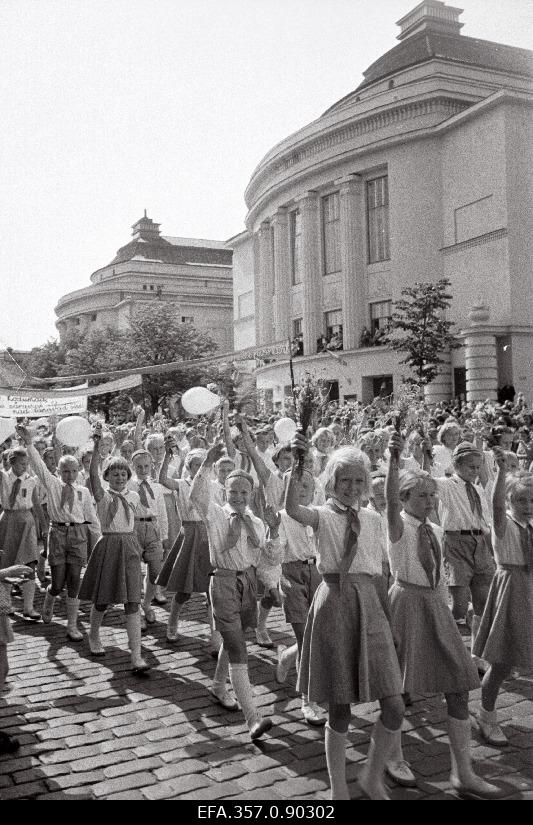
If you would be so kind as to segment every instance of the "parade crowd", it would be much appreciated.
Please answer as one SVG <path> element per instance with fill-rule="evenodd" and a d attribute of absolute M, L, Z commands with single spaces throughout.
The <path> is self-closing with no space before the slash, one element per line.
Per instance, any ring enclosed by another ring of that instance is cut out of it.
<path fill-rule="evenodd" d="M 385 779 L 413 788 L 418 780 L 402 752 L 402 720 L 411 695 L 442 694 L 446 703 L 452 786 L 461 798 L 490 799 L 502 796 L 501 788 L 478 777 L 470 756 L 471 716 L 484 741 L 497 748 L 509 744 L 496 712 L 499 689 L 511 673 L 533 671 L 533 414 L 519 394 L 515 401 L 429 404 L 408 394 L 401 400 L 378 398 L 370 405 L 326 403 L 317 406 L 308 431 L 286 425 L 292 410 L 277 414 L 237 412 L 224 400 L 213 414 L 176 421 L 135 409 L 130 423 L 94 422 L 91 440 L 81 449 L 59 441 L 54 419 L 36 429 L 26 420 L 3 445 L 0 486 L 0 690 L 8 677 L 8 645 L 14 638 L 10 617 L 19 598 L 25 620 L 51 624 L 56 598 L 66 600 L 66 636 L 96 657 L 108 656 L 99 633 L 108 606 L 124 605 L 132 674 L 144 678 L 149 668 L 142 655 L 142 637 L 156 621 L 154 606 L 168 603 L 167 641 L 178 648 L 191 595 L 204 594 L 215 673 L 210 689 L 213 701 L 245 717 L 252 742 L 266 735 L 273 722 L 257 708 L 249 675 L 246 631 L 253 628 L 258 645 L 273 648 L 267 625 L 270 611 L 282 610 L 293 632 L 293 644 L 277 648 L 276 679 L 282 686 L 295 671 L 303 718 L 310 726 L 325 726 L 325 754 L 332 799 L 349 799 L 346 775 L 346 738 L 353 704 L 379 701 L 380 715 L 373 728 L 368 756 L 357 781 L 369 799 L 389 799 Z M 79 631 L 79 601 L 91 603 L 88 635 Z M 0 731 L 0 753 L 16 751 L 18 741 Z M 481 708 L 473 715 L 469 710 L 469 692 L 481 687 Z M 38 587 L 45 594 L 41 612 L 33 604 Z M 468 623 L 472 649 L 465 645 L 460 629 Z"/>

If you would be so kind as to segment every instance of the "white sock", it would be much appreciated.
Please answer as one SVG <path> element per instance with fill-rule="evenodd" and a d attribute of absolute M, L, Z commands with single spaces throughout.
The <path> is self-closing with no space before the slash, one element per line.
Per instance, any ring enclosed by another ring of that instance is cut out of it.
<path fill-rule="evenodd" d="M 260 603 L 258 609 L 258 622 L 257 629 L 261 631 L 266 631 L 266 626 L 270 610 L 270 608 L 264 608 Z"/>
<path fill-rule="evenodd" d="M 247 664 L 238 663 L 234 664 L 229 663 L 229 673 L 232 686 L 236 697 L 243 711 L 249 729 L 257 722 L 260 717 L 255 705 L 251 683 L 250 683 Z"/>
<path fill-rule="evenodd" d="M 329 722 L 325 725 L 325 745 L 327 766 L 331 789 L 331 799 L 350 799 L 346 778 L 346 733 L 340 733 L 331 728 Z"/>
<path fill-rule="evenodd" d="M 131 653 L 132 662 L 135 663 L 141 658 L 141 623 L 140 612 L 138 611 L 131 614 L 126 614 L 126 624 L 129 648 Z"/>
<path fill-rule="evenodd" d="M 146 612 L 151 606 L 152 600 L 155 594 L 156 589 L 156 585 L 150 582 L 147 577 L 145 589 L 145 594 L 143 602 L 143 608 Z"/>
<path fill-rule="evenodd" d="M 226 689 L 226 685 L 229 672 L 229 659 L 227 651 L 222 646 L 219 651 L 218 658 L 213 683 L 213 688 L 214 692 L 220 695 L 223 694 Z"/>
<path fill-rule="evenodd" d="M 167 627 L 169 631 L 176 632 L 178 624 L 179 617 L 183 606 L 183 604 L 177 602 L 175 596 L 172 601 L 170 610 L 169 615 Z"/>
<path fill-rule="evenodd" d="M 32 579 L 23 583 L 21 588 L 23 595 L 23 612 L 26 614 L 31 614 L 34 609 L 34 599 L 36 587 L 36 583 L 34 579 Z"/>
<path fill-rule="evenodd" d="M 91 607 L 90 620 L 90 630 L 89 634 L 90 638 L 97 642 L 101 641 L 100 640 L 99 634 L 100 628 L 106 611 L 98 611 L 94 605 Z"/>
<path fill-rule="evenodd" d="M 66 601 L 67 623 L 67 627 L 70 629 L 77 630 L 77 624 L 79 605 L 80 604 L 79 599 L 67 596 Z"/>

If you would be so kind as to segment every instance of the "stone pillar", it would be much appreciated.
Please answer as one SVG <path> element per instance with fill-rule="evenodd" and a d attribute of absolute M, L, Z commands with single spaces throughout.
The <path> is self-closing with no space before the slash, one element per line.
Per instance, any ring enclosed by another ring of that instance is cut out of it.
<path fill-rule="evenodd" d="M 270 222 L 264 221 L 260 226 L 258 233 L 258 264 L 257 275 L 255 279 L 255 298 L 257 343 L 261 345 L 273 343 L 274 339 L 273 324 L 273 295 L 274 291 L 273 276 L 272 242 Z"/>
<path fill-rule="evenodd" d="M 353 174 L 338 181 L 340 201 L 340 236 L 343 286 L 343 346 L 345 350 L 358 348 L 362 329 L 366 324 L 366 287 L 365 283 L 366 271 L 364 256 L 364 217 L 363 184 L 360 176 Z"/>
<path fill-rule="evenodd" d="M 491 329 L 486 326 L 490 316 L 490 311 L 488 307 L 479 304 L 474 306 L 468 314 L 471 325 L 464 333 L 467 395 L 467 401 L 497 400 L 498 377 L 496 336 Z"/>
<path fill-rule="evenodd" d="M 322 289 L 320 265 L 320 221 L 319 198 L 316 192 L 310 191 L 297 200 L 301 216 L 302 293 L 303 325 L 303 333 L 304 355 L 311 355 L 317 352 L 317 339 L 322 331 L 321 311 L 322 297 Z"/>
<path fill-rule="evenodd" d="M 274 315 L 275 342 L 281 342 L 293 337 L 290 325 L 291 290 L 289 233 L 288 214 L 286 208 L 280 208 L 272 218 L 272 225 L 274 233 L 274 278 L 275 282 Z"/>
<path fill-rule="evenodd" d="M 449 401 L 452 396 L 452 377 L 451 354 L 449 349 L 439 355 L 444 362 L 439 366 L 438 373 L 433 382 L 424 387 L 424 398 L 427 403 L 431 404 L 435 404 L 441 401 Z"/>

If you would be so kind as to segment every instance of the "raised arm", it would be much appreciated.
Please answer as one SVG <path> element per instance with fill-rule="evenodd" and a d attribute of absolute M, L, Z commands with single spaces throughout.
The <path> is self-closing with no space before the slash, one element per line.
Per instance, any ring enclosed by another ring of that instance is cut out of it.
<path fill-rule="evenodd" d="M 29 429 L 19 424 L 16 429 L 18 434 L 28 453 L 30 464 L 40 482 L 48 489 L 50 488 L 53 483 L 58 481 L 57 477 L 50 473 L 36 448 L 32 445 L 32 437 Z"/>
<path fill-rule="evenodd" d="M 94 444 L 89 470 L 89 475 L 93 496 L 96 502 L 98 502 L 104 497 L 104 491 L 101 484 L 99 472 L 99 449 L 102 430 L 101 425 L 96 425 L 92 436 Z"/>
<path fill-rule="evenodd" d="M 227 453 L 230 458 L 235 459 L 236 455 L 236 450 L 231 435 L 229 421 L 229 403 L 226 399 L 222 405 L 222 425 L 224 441 Z"/>
<path fill-rule="evenodd" d="M 387 506 L 387 518 L 389 535 L 391 542 L 397 542 L 401 537 L 403 533 L 403 523 L 401 517 L 401 504 L 399 494 L 399 460 L 403 445 L 402 437 L 397 433 L 393 433 L 389 441 L 390 460 L 386 479 L 385 490 Z"/>
<path fill-rule="evenodd" d="M 143 448 L 142 437 L 143 427 L 144 429 L 145 415 L 146 417 L 145 410 L 141 407 L 140 407 L 137 415 L 134 433 L 134 445 L 135 451 L 139 450 Z"/>
<path fill-rule="evenodd" d="M 168 472 L 169 465 L 173 454 L 172 451 L 174 444 L 172 436 L 167 436 L 165 440 L 165 454 L 159 475 L 159 483 L 166 488 L 175 491 L 179 490 L 179 481 L 168 477 Z"/>
<path fill-rule="evenodd" d="M 318 529 L 319 517 L 316 510 L 299 504 L 300 482 L 298 472 L 298 465 L 300 452 L 308 453 L 308 441 L 302 433 L 297 432 L 294 437 L 291 444 L 293 451 L 293 463 L 286 495 L 285 505 L 285 509 L 288 515 L 301 524 L 305 526 L 311 526 L 315 531 Z"/>
<path fill-rule="evenodd" d="M 245 418 L 240 415 L 236 417 L 235 422 L 240 424 L 243 436 L 243 441 L 247 452 L 251 460 L 258 477 L 265 487 L 271 474 L 271 472 L 267 467 L 262 459 L 259 455 L 249 431 Z"/>
<path fill-rule="evenodd" d="M 210 447 L 202 464 L 195 476 L 192 483 L 189 496 L 189 500 L 201 515 L 205 522 L 207 516 L 210 504 L 210 477 L 213 466 L 218 459 L 222 456 L 224 448 L 220 442 Z"/>
<path fill-rule="evenodd" d="M 501 448 L 495 447 L 493 450 L 498 469 L 495 483 L 493 488 L 492 499 L 493 523 L 494 530 L 499 539 L 504 537 L 506 529 L 506 458 L 505 453 Z"/>

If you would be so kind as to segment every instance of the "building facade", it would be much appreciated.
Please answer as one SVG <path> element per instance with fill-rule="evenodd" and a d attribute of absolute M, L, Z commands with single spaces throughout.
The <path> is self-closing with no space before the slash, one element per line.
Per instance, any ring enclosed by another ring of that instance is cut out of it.
<path fill-rule="evenodd" d="M 182 323 L 192 323 L 198 329 L 209 333 L 221 351 L 230 351 L 233 346 L 232 324 L 233 314 L 232 273 L 232 251 L 225 242 L 219 241 L 162 236 L 156 223 L 146 216 L 146 211 L 144 216 L 133 225 L 133 240 L 119 250 L 110 264 L 91 274 L 91 286 L 71 292 L 61 298 L 55 309 L 57 317 L 56 326 L 61 337 L 69 330 L 74 329 L 81 332 L 96 328 L 112 327 L 122 329 L 127 327 L 133 310 L 146 301 L 159 300 L 176 302 L 179 306 L 179 315 Z"/>
<path fill-rule="evenodd" d="M 236 340 L 245 347 L 299 339 L 301 356 L 293 359 L 297 378 L 309 371 L 330 385 L 331 398 L 368 400 L 399 385 L 403 371 L 396 354 L 379 343 L 391 313 L 391 304 L 406 286 L 447 277 L 451 281 L 452 305 L 449 316 L 465 346 L 447 355 L 448 363 L 428 393 L 436 399 L 465 393 L 469 399 L 495 398 L 499 386 L 511 383 L 533 401 L 533 372 L 529 367 L 533 341 L 533 52 L 461 35 L 461 10 L 433 0 L 425 0 L 398 22 L 400 43 L 370 66 L 357 89 L 330 107 L 321 117 L 275 146 L 256 167 L 245 194 L 248 213 L 239 253 L 247 246 L 248 280 L 241 278 L 234 298 L 252 306 L 252 282 L 255 337 L 237 338 L 240 319 L 236 316 Z M 257 384 L 278 407 L 283 404 L 290 381 L 287 359 L 280 358 L 257 369 Z"/>

